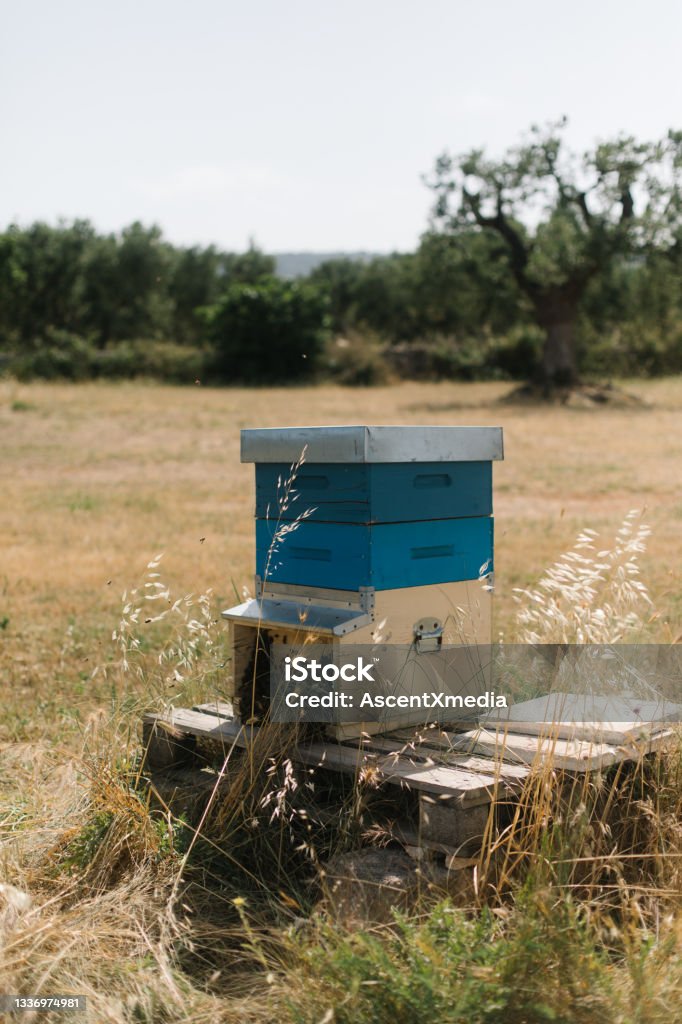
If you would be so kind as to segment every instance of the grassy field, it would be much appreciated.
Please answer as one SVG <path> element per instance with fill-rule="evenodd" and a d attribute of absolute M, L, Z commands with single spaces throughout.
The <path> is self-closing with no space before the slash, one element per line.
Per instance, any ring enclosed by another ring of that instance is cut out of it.
<path fill-rule="evenodd" d="M 672 642 L 682 634 L 682 585 L 679 554 L 682 535 L 682 379 L 625 384 L 643 404 L 596 408 L 505 405 L 507 386 L 494 384 L 409 384 L 363 390 L 323 387 L 315 389 L 220 390 L 129 384 L 56 385 L 0 383 L 0 677 L 3 685 L 0 724 L 0 869 L 7 880 L 58 910 L 35 912 L 35 921 L 0 968 L 0 987 L 53 976 L 63 983 L 83 972 L 90 993 L 127 991 L 130 1004 L 95 998 L 92 1020 L 230 1020 L 234 1019 L 351 1020 L 383 1020 L 368 993 L 335 1017 L 327 1008 L 342 999 L 344 971 L 359 976 L 363 956 L 396 992 L 405 986 L 405 1009 L 385 1019 L 411 1021 L 408 992 L 415 979 L 405 950 L 412 941 L 449 961 L 456 976 L 472 950 L 490 986 L 491 1007 L 513 980 L 488 951 L 497 926 L 491 919 L 470 933 L 468 953 L 454 933 L 474 925 L 436 917 L 393 936 L 390 947 L 351 948 L 346 936 L 317 934 L 295 950 L 287 945 L 289 976 L 276 972 L 277 955 L 256 943 L 236 960 L 255 978 L 266 960 L 276 980 L 232 991 L 226 981 L 218 997 L 207 982 L 193 990 L 171 955 L 177 935 L 163 932 L 156 909 L 160 874 L 147 868 L 168 844 L 152 827 L 132 826 L 131 872 L 95 892 L 83 850 L 96 839 L 99 817 L 89 818 L 88 833 L 79 832 L 92 767 L 82 751 L 111 748 L 112 720 L 134 746 L 138 707 L 176 696 L 183 690 L 151 693 L 149 672 L 121 680 L 121 643 L 111 639 L 122 618 L 122 594 L 139 585 L 150 558 L 164 552 L 159 571 L 174 597 L 213 591 L 212 616 L 253 583 L 253 466 L 239 464 L 239 431 L 241 427 L 328 423 L 497 424 L 504 426 L 506 459 L 493 472 L 496 531 L 496 631 L 512 638 L 515 628 L 514 588 L 531 585 L 586 526 L 610 539 L 630 508 L 642 509 L 653 531 L 641 565 L 656 611 L 640 638 Z M 570 905 L 550 941 L 541 900 L 500 940 L 511 958 L 575 932 L 565 951 L 575 970 L 595 974 L 594 986 L 577 995 L 573 1016 L 548 1016 L 520 1007 L 517 1016 L 479 1016 L 481 991 L 474 987 L 456 1020 L 664 1020 L 664 979 L 680 994 L 682 980 L 663 956 L 651 998 L 656 1013 L 646 1014 L 646 985 L 635 978 L 640 946 L 655 937 L 649 922 L 631 920 L 637 934 L 621 974 L 611 975 L 581 930 L 590 916 Z M 310 1004 L 300 995 L 315 988 L 316 951 L 324 947 L 328 971 Z M 141 624 L 142 652 L 153 656 L 158 626 Z M 79 957 L 58 953 L 65 928 L 80 945 Z M 672 943 L 680 933 L 674 913 L 663 929 Z M 127 820 L 135 820 L 135 800 L 121 796 Z M 445 1007 L 453 1003 L 447 985 L 436 993 Z M 249 925 L 233 914 L 242 938 Z M 206 685 L 219 686 L 220 674 L 213 671 Z M 114 772 L 109 796 L 120 792 Z M 296 996 L 284 977 L 296 978 Z M 4 927 L 0 889 L 0 940 Z M 132 957 L 129 977 L 121 964 Z M 242 996 L 249 989 L 248 1015 Z M 111 825 L 111 801 L 104 820 Z M 212 976 L 204 963 L 201 978 Z"/>
<path fill-rule="evenodd" d="M 138 385 L 1 385 L 0 394 L 2 501 L 0 508 L 0 612 L 3 674 L 14 702 L 24 705 L 13 724 L 4 717 L 1 727 L 17 737 L 49 731 L 59 703 L 65 713 L 89 703 L 93 688 L 86 684 L 93 667 L 109 656 L 111 632 L 119 618 L 122 592 L 135 585 L 151 556 L 164 551 L 163 577 L 180 593 L 214 590 L 217 606 L 233 603 L 236 591 L 253 584 L 253 466 L 239 463 L 239 432 L 241 427 L 328 423 L 501 424 L 505 432 L 506 461 L 495 465 L 494 490 L 496 525 L 496 629 L 509 636 L 515 612 L 512 588 L 532 583 L 585 526 L 611 536 L 629 508 L 642 508 L 653 531 L 642 567 L 660 617 L 651 636 L 667 641 L 679 633 L 682 613 L 679 553 L 682 523 L 682 379 L 630 385 L 650 407 L 618 409 L 512 407 L 498 403 L 506 386 L 485 384 L 412 384 L 379 389 L 249 390 L 180 389 Z M 31 713 L 38 701 L 47 701 L 41 722 Z"/>

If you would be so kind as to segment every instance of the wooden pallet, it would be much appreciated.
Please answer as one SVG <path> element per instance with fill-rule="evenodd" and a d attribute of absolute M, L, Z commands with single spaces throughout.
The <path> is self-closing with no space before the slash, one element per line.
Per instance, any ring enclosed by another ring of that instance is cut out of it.
<path fill-rule="evenodd" d="M 595 770 L 660 749 L 675 734 L 669 729 L 657 733 L 638 746 L 609 744 L 480 728 L 461 732 L 430 728 L 419 731 L 409 730 L 345 741 L 301 742 L 289 753 L 291 760 L 313 769 L 331 770 L 357 777 L 362 773 L 387 790 L 397 786 L 416 795 L 416 809 L 412 819 L 396 827 L 396 837 L 406 848 L 442 852 L 451 859 L 475 850 L 500 807 L 514 803 L 528 776 L 551 760 L 552 767 L 574 774 Z M 248 750 L 268 735 L 263 728 L 243 725 L 227 703 L 215 702 L 143 717 L 147 763 L 150 769 L 183 770 L 181 781 L 166 777 L 164 785 L 179 792 L 193 786 L 187 768 L 198 740 L 207 741 L 226 758 L 235 750 Z M 210 776 L 205 772 L 196 776 L 197 787 L 207 787 Z"/>

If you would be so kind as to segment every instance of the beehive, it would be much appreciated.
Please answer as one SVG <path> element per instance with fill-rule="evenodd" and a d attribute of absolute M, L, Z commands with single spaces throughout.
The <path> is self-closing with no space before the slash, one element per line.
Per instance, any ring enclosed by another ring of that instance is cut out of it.
<path fill-rule="evenodd" d="M 230 624 L 233 659 L 232 698 L 243 718 L 263 713 L 266 701 L 267 651 L 272 642 L 298 646 L 307 643 L 409 645 L 417 657 L 435 645 L 490 644 L 493 559 L 492 462 L 504 457 L 500 427 L 423 427 L 347 426 L 242 430 L 241 461 L 256 463 L 256 598 L 223 613 Z M 380 723 L 353 722 L 330 728 L 339 737 L 424 721 L 422 712 L 402 714 Z"/>

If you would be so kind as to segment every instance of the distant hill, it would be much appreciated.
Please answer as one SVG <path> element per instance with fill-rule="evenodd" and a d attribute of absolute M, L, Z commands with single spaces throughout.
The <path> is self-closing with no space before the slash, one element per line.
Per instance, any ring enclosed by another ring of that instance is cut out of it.
<path fill-rule="evenodd" d="M 272 254 L 276 262 L 276 272 L 279 277 L 290 279 L 305 276 L 322 263 L 334 259 L 346 259 L 361 262 L 368 262 L 384 254 L 360 251 L 358 252 L 302 252 L 276 253 Z"/>

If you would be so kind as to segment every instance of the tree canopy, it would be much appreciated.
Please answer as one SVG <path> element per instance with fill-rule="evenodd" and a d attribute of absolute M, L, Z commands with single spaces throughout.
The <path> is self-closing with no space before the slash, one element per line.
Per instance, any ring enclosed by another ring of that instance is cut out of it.
<path fill-rule="evenodd" d="M 580 304 L 591 281 L 598 275 L 608 275 L 615 260 L 640 257 L 654 251 L 679 261 L 682 232 L 682 133 L 671 131 L 664 140 L 646 144 L 624 136 L 599 144 L 579 157 L 570 151 L 565 142 L 566 119 L 542 128 L 532 127 L 529 138 L 497 159 L 491 159 L 480 149 L 454 157 L 446 153 L 438 158 L 429 184 L 435 194 L 433 225 L 438 232 L 456 236 L 473 230 L 495 237 L 503 244 L 507 265 L 535 320 L 546 334 L 541 371 L 545 385 L 574 384 L 577 374 L 575 337 Z"/>

